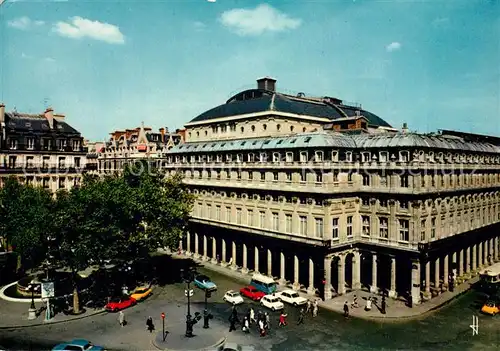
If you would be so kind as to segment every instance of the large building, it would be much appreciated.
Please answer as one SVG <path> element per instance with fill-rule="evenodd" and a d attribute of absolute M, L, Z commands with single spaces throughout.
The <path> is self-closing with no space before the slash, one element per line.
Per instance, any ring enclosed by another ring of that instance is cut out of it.
<path fill-rule="evenodd" d="M 264 78 L 258 81 L 257 88 L 238 93 L 223 104 L 203 113 L 186 124 L 186 143 L 177 145 L 168 151 L 165 166 L 169 173 L 182 172 L 186 183 L 197 197 L 192 215 L 190 233 L 181 244 L 184 252 L 246 272 L 260 272 L 276 278 L 282 283 L 313 294 L 317 289 L 324 290 L 325 299 L 345 293 L 347 289 L 368 289 L 374 293 L 384 291 L 393 297 L 405 296 L 418 303 L 446 290 L 451 278 L 455 282 L 469 278 L 499 258 L 500 188 L 500 139 L 448 131 L 432 134 L 409 133 L 407 129 L 397 130 L 373 113 L 331 97 L 316 98 L 298 94 L 294 96 L 276 91 L 276 80 Z"/>
<path fill-rule="evenodd" d="M 85 167 L 87 150 L 83 145 L 83 139 L 80 133 L 66 122 L 66 117 L 61 114 L 55 114 L 52 108 L 48 108 L 43 114 L 30 114 L 15 112 L 5 112 L 5 105 L 0 104 L 0 187 L 3 183 L 6 176 L 17 176 L 21 181 L 55 191 L 59 189 L 68 189 L 80 183 L 82 178 L 82 173 Z"/>
<path fill-rule="evenodd" d="M 154 162 L 159 162 L 166 152 L 184 141 L 184 130 L 178 130 L 174 133 L 169 132 L 168 128 L 160 128 L 158 132 L 153 132 L 151 127 L 145 127 L 143 123 L 140 127 L 133 129 L 119 130 L 112 132 L 109 140 L 104 143 L 92 143 L 92 151 L 88 156 L 91 161 L 92 165 L 97 164 L 98 173 L 109 173 L 122 170 L 124 165 L 140 159 L 147 159 Z"/>

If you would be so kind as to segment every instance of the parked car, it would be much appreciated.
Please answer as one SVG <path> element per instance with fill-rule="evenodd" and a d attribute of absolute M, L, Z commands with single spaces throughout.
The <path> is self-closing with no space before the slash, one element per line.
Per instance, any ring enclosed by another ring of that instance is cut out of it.
<path fill-rule="evenodd" d="M 236 305 L 244 303 L 244 301 L 242 297 L 239 293 L 232 290 L 228 290 L 223 297 L 223 300 L 226 302 Z"/>
<path fill-rule="evenodd" d="M 276 294 L 279 299 L 294 306 L 297 306 L 302 305 L 307 303 L 307 299 L 303 297 L 300 296 L 296 291 L 292 290 L 286 290 Z"/>
<path fill-rule="evenodd" d="M 489 300 L 482 306 L 481 311 L 482 313 L 490 315 L 494 315 L 493 316 L 500 313 L 500 305 L 497 301 L 491 300 Z"/>
<path fill-rule="evenodd" d="M 112 298 L 108 304 L 106 304 L 105 309 L 109 312 L 117 312 L 117 311 L 125 309 L 132 306 L 136 304 L 137 302 L 134 298 L 127 296 L 121 296 L 123 297 L 118 297 Z"/>
<path fill-rule="evenodd" d="M 134 290 L 130 296 L 132 298 L 136 300 L 137 301 L 141 301 L 145 299 L 152 294 L 152 288 L 147 286 L 142 286 L 144 287 L 138 287 Z"/>
<path fill-rule="evenodd" d="M 281 310 L 284 308 L 284 305 L 277 296 L 271 295 L 266 295 L 260 299 L 260 304 L 263 306 L 268 308 L 272 310 L 272 311 Z"/>
<path fill-rule="evenodd" d="M 199 288 L 203 290 L 213 291 L 217 290 L 217 288 L 216 284 L 211 281 L 210 278 L 205 275 L 197 275 L 194 280 L 194 284 Z"/>
<path fill-rule="evenodd" d="M 241 288 L 240 291 L 241 295 L 242 295 L 251 299 L 255 301 L 260 301 L 261 298 L 266 295 L 264 292 L 260 291 L 256 288 L 252 286 L 246 286 L 248 287 Z"/>
<path fill-rule="evenodd" d="M 66 343 L 62 343 L 55 346 L 52 350 L 53 351 L 100 351 L 104 350 L 104 348 L 100 346 L 93 345 L 90 341 L 83 339 L 75 339 L 70 342 Z"/>

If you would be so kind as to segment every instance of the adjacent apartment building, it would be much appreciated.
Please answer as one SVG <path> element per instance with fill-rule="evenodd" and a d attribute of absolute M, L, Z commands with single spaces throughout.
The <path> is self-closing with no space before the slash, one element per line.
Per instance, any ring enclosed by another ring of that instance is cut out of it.
<path fill-rule="evenodd" d="M 276 91 L 276 79 L 264 78 L 257 81 L 257 88 L 238 93 L 223 104 L 206 111 L 186 124 L 186 143 L 178 144 L 166 152 L 164 167 L 171 174 L 181 172 L 191 192 L 197 195 L 192 216 L 189 235 L 181 242 L 181 249 L 185 254 L 216 262 L 231 269 L 266 274 L 293 288 L 311 293 L 322 290 L 326 299 L 343 294 L 349 289 L 367 289 L 375 293 L 383 292 L 392 297 L 405 296 L 415 304 L 446 291 L 449 283 L 465 280 L 499 259 L 500 197 L 500 138 L 448 131 L 430 134 L 410 133 L 406 127 L 399 131 L 375 114 L 336 98 L 286 94 Z"/>
<path fill-rule="evenodd" d="M 52 108 L 47 108 L 44 113 L 38 114 L 21 113 L 16 111 L 6 112 L 4 104 L 0 104 L 0 187 L 3 183 L 5 178 L 9 176 L 17 176 L 20 181 L 54 191 L 61 189 L 69 189 L 80 184 L 86 163 L 87 150 L 83 145 L 83 139 L 80 133 L 66 122 L 66 117 L 61 114 L 55 114 Z"/>

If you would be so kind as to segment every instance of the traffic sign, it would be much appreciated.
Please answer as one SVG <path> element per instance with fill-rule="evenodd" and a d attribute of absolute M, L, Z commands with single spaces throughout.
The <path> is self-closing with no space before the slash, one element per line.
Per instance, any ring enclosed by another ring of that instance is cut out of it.
<path fill-rule="evenodd" d="M 193 289 L 190 289 L 189 292 L 189 297 L 191 297 L 195 294 L 194 293 Z M 188 294 L 188 290 L 185 290 L 185 295 L 187 298 Z"/>
<path fill-rule="evenodd" d="M 164 319 L 165 319 L 165 313 L 162 312 L 161 314 L 161 318 Z"/>

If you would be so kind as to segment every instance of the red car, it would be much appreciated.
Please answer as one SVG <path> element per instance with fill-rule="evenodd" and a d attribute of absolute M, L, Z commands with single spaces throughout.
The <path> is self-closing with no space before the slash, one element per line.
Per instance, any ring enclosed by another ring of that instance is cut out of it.
<path fill-rule="evenodd" d="M 106 304 L 105 309 L 110 312 L 117 312 L 117 311 L 125 309 L 132 306 L 136 304 L 137 302 L 135 299 L 128 296 L 122 296 L 124 297 L 120 297 L 112 298 L 108 304 Z"/>
<path fill-rule="evenodd" d="M 266 295 L 266 294 L 256 289 L 255 287 L 251 286 L 246 286 L 248 287 L 241 288 L 240 291 L 241 295 L 242 295 L 251 299 L 255 301 L 260 301 L 261 298 Z"/>

